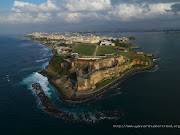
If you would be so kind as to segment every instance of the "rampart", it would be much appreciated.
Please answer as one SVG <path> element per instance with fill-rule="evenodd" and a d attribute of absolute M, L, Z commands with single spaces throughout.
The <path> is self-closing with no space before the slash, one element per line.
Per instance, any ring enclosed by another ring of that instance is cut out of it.
<path fill-rule="evenodd" d="M 134 65 L 139 64 L 148 65 L 148 63 L 144 63 L 144 62 L 139 60 L 139 59 L 131 61 L 131 62 L 125 57 L 120 55 L 114 54 L 107 54 L 109 55 L 101 56 L 80 56 L 69 59 L 68 58 L 64 64 L 64 66 L 69 64 L 70 69 L 69 69 L 71 73 L 75 72 L 77 77 L 77 83 L 76 81 L 77 91 L 87 90 L 94 89 L 96 88 L 96 84 L 101 82 L 107 79 L 111 79 L 115 77 L 116 78 L 120 76 L 125 70 L 129 69 Z"/>

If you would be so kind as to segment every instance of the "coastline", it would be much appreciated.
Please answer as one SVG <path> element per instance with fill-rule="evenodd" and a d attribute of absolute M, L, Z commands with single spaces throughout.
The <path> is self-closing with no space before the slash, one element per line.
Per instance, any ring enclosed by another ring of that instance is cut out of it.
<path fill-rule="evenodd" d="M 100 88 L 96 90 L 90 90 L 78 92 L 77 91 L 72 94 L 74 95 L 70 98 L 67 97 L 67 93 L 66 95 L 65 92 L 52 81 L 56 78 L 58 78 L 47 71 L 47 68 L 39 72 L 42 75 L 48 78 L 48 80 L 51 85 L 56 91 L 61 100 L 65 101 L 66 102 L 74 104 L 78 104 L 88 102 L 94 100 L 98 97 L 104 94 L 109 91 L 111 87 L 115 86 L 115 85 L 120 83 L 125 80 L 129 77 L 137 73 L 149 71 L 153 70 L 155 68 L 156 64 L 154 61 L 154 59 L 156 59 L 159 57 L 155 57 L 153 58 L 149 58 L 149 63 L 150 63 L 147 67 L 132 69 L 124 73 L 119 77 L 115 80 Z M 41 45 L 49 46 L 48 47 L 52 48 L 53 47 L 46 44 L 42 44 L 42 43 L 40 40 Z M 53 48 L 51 52 L 55 55 L 56 54 L 52 51 L 54 50 Z M 33 39 L 32 41 L 34 41 Z"/>

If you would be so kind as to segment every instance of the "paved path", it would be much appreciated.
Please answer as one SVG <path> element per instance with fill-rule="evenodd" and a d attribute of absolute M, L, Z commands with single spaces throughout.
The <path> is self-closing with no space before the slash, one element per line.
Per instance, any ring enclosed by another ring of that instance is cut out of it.
<path fill-rule="evenodd" d="M 98 50 L 99 46 L 97 45 L 95 50 L 93 56 L 96 56 L 96 54 Z"/>

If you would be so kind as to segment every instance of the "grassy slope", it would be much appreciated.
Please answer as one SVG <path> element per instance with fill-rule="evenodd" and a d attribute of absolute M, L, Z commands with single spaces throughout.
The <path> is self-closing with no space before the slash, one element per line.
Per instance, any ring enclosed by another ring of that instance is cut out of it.
<path fill-rule="evenodd" d="M 96 84 L 96 89 L 94 90 L 96 90 L 104 86 L 117 79 L 118 78 L 114 77 L 111 79 L 107 79 L 103 81 Z"/>
<path fill-rule="evenodd" d="M 128 57 L 130 59 L 138 58 L 144 61 L 148 61 L 148 57 L 142 56 L 132 52 L 127 52 L 119 51 L 118 52 L 117 47 L 107 46 L 100 46 L 98 50 L 97 55 L 102 55 L 115 53 L 118 54 Z"/>
<path fill-rule="evenodd" d="M 74 53 L 78 53 L 84 55 L 90 56 L 93 55 L 94 52 L 96 47 L 95 45 L 76 45 L 78 46 L 74 46 L 74 50 L 73 51 Z"/>
<path fill-rule="evenodd" d="M 67 58 L 65 57 L 61 57 L 53 56 L 49 63 L 49 67 L 50 69 L 51 70 L 55 73 L 59 75 L 64 75 L 68 73 L 68 70 L 64 68 L 63 69 L 60 65 L 63 61 L 63 59 Z"/>

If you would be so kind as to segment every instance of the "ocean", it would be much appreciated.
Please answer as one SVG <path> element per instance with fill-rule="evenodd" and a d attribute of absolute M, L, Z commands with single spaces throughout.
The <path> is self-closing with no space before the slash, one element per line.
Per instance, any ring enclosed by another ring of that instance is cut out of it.
<path fill-rule="evenodd" d="M 180 125 L 180 88 L 179 84 L 180 80 L 180 64 L 179 60 L 180 56 L 180 36 L 177 34 L 168 34 L 157 32 L 132 32 L 120 33 L 109 33 L 106 35 L 116 37 L 133 36 L 138 39 L 132 43 L 142 48 L 138 51 L 143 51 L 148 53 L 152 53 L 160 58 L 156 60 L 157 66 L 155 70 L 136 74 L 114 87 L 107 93 L 91 102 L 78 105 L 72 105 L 61 101 L 52 86 L 48 82 L 47 78 L 42 76 L 37 72 L 44 69 L 48 64 L 49 59 L 53 56 L 49 47 L 41 45 L 38 41 L 32 41 L 25 37 L 18 37 L 15 35 L 0 35 L 0 118 L 0 133 L 3 135 L 40 135 L 38 134 L 46 135 L 63 134 L 61 135 L 72 134 L 84 134 L 88 135 L 97 134 L 119 134 L 128 135 L 169 134 L 176 134 L 180 133 L 180 129 L 162 128 L 157 129 L 149 128 L 140 129 L 130 128 L 118 129 L 120 128 L 113 128 L 113 125 Z M 37 97 L 31 87 L 31 83 L 39 82 L 42 85 L 43 89 L 52 101 L 55 106 L 60 109 L 71 114 L 80 114 L 78 113 L 91 114 L 97 112 L 116 110 L 120 110 L 124 113 L 123 117 L 117 120 L 106 120 L 95 123 L 65 121 L 52 116 L 46 113 L 43 109 Z"/>

